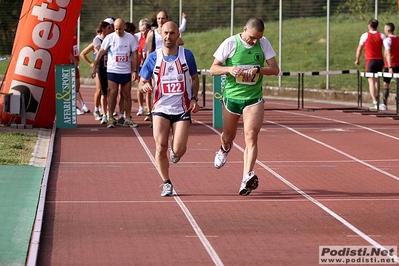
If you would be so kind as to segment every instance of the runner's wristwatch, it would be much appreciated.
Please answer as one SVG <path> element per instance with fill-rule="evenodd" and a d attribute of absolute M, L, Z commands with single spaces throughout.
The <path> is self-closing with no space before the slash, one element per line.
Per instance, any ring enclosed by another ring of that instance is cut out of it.
<path fill-rule="evenodd" d="M 191 96 L 191 100 L 196 100 L 194 101 L 198 102 L 198 97 L 197 96 L 193 96 L 192 98 Z"/>

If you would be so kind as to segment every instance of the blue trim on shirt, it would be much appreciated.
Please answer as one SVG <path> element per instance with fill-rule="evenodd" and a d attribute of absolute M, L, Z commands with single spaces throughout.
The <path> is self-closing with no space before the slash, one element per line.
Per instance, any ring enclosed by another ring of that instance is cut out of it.
<path fill-rule="evenodd" d="M 156 51 L 152 52 L 152 54 L 151 52 L 145 61 L 142 67 L 139 75 L 146 80 L 150 80 L 152 78 L 153 72 L 156 62 Z M 190 75 L 194 75 L 198 72 L 195 59 L 193 53 L 189 50 L 184 48 L 184 52 L 189 69 L 189 71 Z M 177 53 L 176 55 L 170 56 L 164 56 L 164 60 L 167 61 L 172 61 L 176 59 L 178 55 Z"/>

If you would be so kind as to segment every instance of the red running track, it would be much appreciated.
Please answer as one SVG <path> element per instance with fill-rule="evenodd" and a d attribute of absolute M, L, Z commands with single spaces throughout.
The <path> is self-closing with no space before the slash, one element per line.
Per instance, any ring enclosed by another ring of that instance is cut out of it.
<path fill-rule="evenodd" d="M 326 105 L 318 103 L 309 104 L 313 111 L 295 110 L 297 102 L 267 99 L 264 124 L 259 135 L 259 154 L 255 170 L 260 182 L 260 186 L 247 197 L 238 195 L 242 174 L 244 139 L 241 125 L 226 165 L 221 169 L 215 169 L 212 162 L 219 145 L 220 130 L 212 128 L 212 110 L 202 110 L 194 115 L 187 152 L 178 164 L 170 164 L 171 179 L 176 193 L 174 197 L 160 197 L 162 179 L 156 169 L 153 156 L 155 148 L 149 123 L 142 121 L 143 117 L 134 117 L 140 128 L 120 128 L 108 129 L 89 114 L 78 116 L 78 129 L 59 129 L 56 134 L 53 162 L 51 168 L 37 265 L 301 265 L 319 265 L 319 246 L 397 246 L 399 242 L 399 120 L 336 110 L 317 109 Z M 84 98 L 92 109 L 93 88 L 82 88 Z M 213 107 L 208 95 L 207 107 Z M 133 103 L 133 115 L 137 110 L 137 104 Z"/>

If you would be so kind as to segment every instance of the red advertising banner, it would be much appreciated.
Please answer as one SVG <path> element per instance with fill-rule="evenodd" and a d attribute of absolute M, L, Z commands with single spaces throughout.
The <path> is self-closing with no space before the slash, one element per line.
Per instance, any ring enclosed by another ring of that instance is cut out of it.
<path fill-rule="evenodd" d="M 51 127 L 54 121 L 56 112 L 55 95 L 56 91 L 55 86 L 55 65 L 66 64 L 70 64 L 69 56 L 73 43 L 73 39 L 75 35 L 77 22 L 80 12 L 83 0 L 25 0 L 22 8 L 21 15 L 15 39 L 9 67 L 6 76 L 5 86 L 3 92 L 23 95 L 25 102 L 26 123 L 38 127 Z M 3 124 L 7 124 L 15 119 L 18 121 L 20 119 L 3 112 L 3 108 L 0 108 L 0 113 Z"/>

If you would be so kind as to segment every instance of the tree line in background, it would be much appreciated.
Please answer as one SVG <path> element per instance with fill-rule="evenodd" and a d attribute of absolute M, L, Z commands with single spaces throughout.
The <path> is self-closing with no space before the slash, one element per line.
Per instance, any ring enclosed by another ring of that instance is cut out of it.
<path fill-rule="evenodd" d="M 211 0 L 183 0 L 183 12 L 187 13 L 188 17 L 187 32 L 199 32 L 221 27 L 229 27 L 231 22 L 231 0 L 221 0 L 217 1 Z M 81 11 L 81 40 L 88 42 L 94 37 L 96 27 L 101 20 L 107 17 L 119 17 L 129 20 L 130 16 L 129 0 L 84 0 Z M 265 22 L 279 20 L 279 0 L 258 0 L 248 4 L 248 0 L 234 0 L 234 26 L 243 26 L 249 17 L 261 17 Z M 0 55 L 8 55 L 11 51 L 22 6 L 23 0 L 0 0 Z M 155 11 L 166 10 L 169 14 L 170 20 L 178 22 L 180 17 L 178 0 L 142 0 L 133 2 L 133 22 L 137 24 L 140 19 L 145 17 L 150 18 Z M 326 17 L 327 1 L 313 0 L 304 1 L 300 0 L 283 0 L 283 20 L 302 17 Z M 331 0 L 330 9 L 331 15 L 343 13 L 349 13 L 356 19 L 369 20 L 363 15 L 374 11 L 375 5 L 375 0 Z M 378 12 L 398 12 L 397 0 L 378 0 Z"/>

